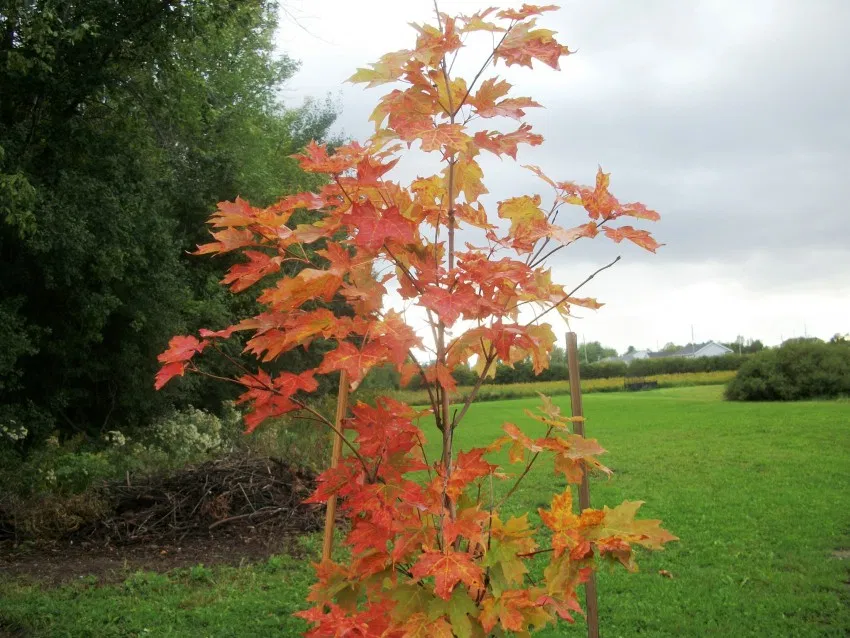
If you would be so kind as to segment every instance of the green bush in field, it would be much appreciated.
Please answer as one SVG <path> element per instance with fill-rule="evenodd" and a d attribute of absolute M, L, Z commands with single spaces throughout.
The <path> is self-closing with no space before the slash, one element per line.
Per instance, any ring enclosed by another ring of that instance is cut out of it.
<path fill-rule="evenodd" d="M 780 348 L 761 351 L 748 360 L 739 370 L 736 376 L 726 388 L 726 399 L 742 401 L 790 401 L 817 398 L 832 398 L 850 395 L 850 342 L 838 339 L 828 343 L 815 339 L 802 339 L 785 342 Z"/>

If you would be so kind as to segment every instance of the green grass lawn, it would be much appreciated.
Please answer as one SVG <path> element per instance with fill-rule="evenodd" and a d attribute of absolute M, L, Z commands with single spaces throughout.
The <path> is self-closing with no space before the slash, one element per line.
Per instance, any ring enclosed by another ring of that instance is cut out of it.
<path fill-rule="evenodd" d="M 845 636 L 850 634 L 850 586 L 847 559 L 841 560 L 834 552 L 850 549 L 850 402 L 810 402 L 790 404 L 727 403 L 721 400 L 721 388 L 709 386 L 636 393 L 592 394 L 585 397 L 588 433 L 610 451 L 601 459 L 615 471 L 614 478 L 592 482 L 593 506 L 614 505 L 624 500 L 646 500 L 642 516 L 663 518 L 665 527 L 682 539 L 661 553 L 639 552 L 640 573 L 630 575 L 621 569 L 600 573 L 600 619 L 604 638 L 635 636 Z M 312 576 L 306 561 L 280 556 L 255 567 L 182 570 L 165 575 L 133 574 L 122 584 L 101 586 L 89 581 L 52 590 L 0 580 L 0 627 L 25 629 L 37 636 L 298 636 L 303 626 L 288 615 L 301 606 Z M 476 404 L 455 436 L 460 448 L 484 445 L 497 436 L 505 419 L 533 429 L 521 411 L 536 405 L 534 398 Z M 506 508 L 515 513 L 545 505 L 563 483 L 543 462 L 532 471 Z M 585 627 L 581 622 L 549 630 L 540 636 L 585 635 Z M 316 552 L 316 537 L 303 540 L 308 552 Z M 555 402 L 568 409 L 569 397 L 559 397 Z M 672 579 L 658 575 L 660 569 L 672 572 Z"/>

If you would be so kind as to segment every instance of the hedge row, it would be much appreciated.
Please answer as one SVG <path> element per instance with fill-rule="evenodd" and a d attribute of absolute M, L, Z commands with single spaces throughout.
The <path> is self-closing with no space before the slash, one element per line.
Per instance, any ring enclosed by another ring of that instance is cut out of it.
<path fill-rule="evenodd" d="M 531 383 L 499 384 L 483 385 L 475 401 L 488 401 L 535 397 L 540 393 L 550 396 L 569 395 L 569 382 L 565 380 L 557 381 L 539 381 Z M 728 382 L 735 374 L 731 371 L 716 371 L 714 372 L 688 373 L 665 375 L 652 375 L 647 379 L 657 382 L 659 388 L 694 386 L 703 385 L 719 385 Z M 583 393 L 600 392 L 617 392 L 625 390 L 622 378 L 610 378 L 606 379 L 582 379 L 581 385 Z M 411 405 L 427 405 L 429 400 L 425 390 L 403 390 L 391 392 L 392 397 Z M 462 386 L 450 397 L 454 404 L 464 402 L 472 388 L 468 386 Z"/>
<path fill-rule="evenodd" d="M 699 373 L 722 371 L 736 371 L 751 355 L 730 354 L 719 357 L 683 358 L 639 359 L 628 364 L 617 361 L 612 362 L 582 363 L 580 372 L 582 380 L 597 379 L 621 379 L 625 377 L 643 377 L 668 374 Z M 530 362 L 518 362 L 512 367 L 500 364 L 496 370 L 495 379 L 487 379 L 487 384 L 502 385 L 508 384 L 562 381 L 568 378 L 567 366 L 563 363 L 554 363 L 539 375 L 535 375 Z M 387 370 L 373 377 L 369 386 L 379 388 L 398 388 L 398 376 Z M 458 386 L 472 386 L 476 380 L 476 374 L 464 365 L 452 372 Z M 421 390 L 421 378 L 414 377 L 407 389 L 414 390 Z"/>

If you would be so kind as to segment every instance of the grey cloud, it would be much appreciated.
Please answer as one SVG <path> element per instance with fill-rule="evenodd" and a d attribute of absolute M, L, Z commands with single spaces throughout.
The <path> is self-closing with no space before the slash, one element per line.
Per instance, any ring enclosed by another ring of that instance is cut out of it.
<path fill-rule="evenodd" d="M 662 221 L 651 229 L 666 245 L 657 256 L 645 255 L 636 247 L 584 244 L 560 253 L 554 263 L 595 262 L 621 252 L 629 260 L 671 268 L 678 264 L 706 263 L 730 270 L 751 286 L 802 286 L 823 276 L 811 265 L 826 254 L 837 282 L 850 267 L 850 233 L 845 219 L 843 190 L 850 171 L 850 58 L 845 39 L 850 27 L 850 3 L 845 0 L 763 0 L 703 2 L 624 0 L 617 2 L 570 2 L 554 19 L 554 26 L 579 54 L 562 62 L 563 73 L 499 71 L 515 81 L 517 94 L 534 96 L 547 107 L 531 114 L 531 121 L 546 138 L 545 146 L 524 152 L 519 160 L 542 165 L 554 178 L 591 183 L 598 163 L 612 173 L 612 191 L 625 201 L 640 200 L 662 213 Z M 543 184 L 510 163 L 485 160 L 491 202 L 528 191 L 546 192 Z M 359 137 L 370 133 L 365 120 L 381 90 L 344 89 L 343 129 Z M 444 9 L 468 11 L 471 7 L 446 4 Z M 352 67 L 371 60 L 350 59 L 345 63 Z M 584 221 L 575 212 L 572 221 Z"/>

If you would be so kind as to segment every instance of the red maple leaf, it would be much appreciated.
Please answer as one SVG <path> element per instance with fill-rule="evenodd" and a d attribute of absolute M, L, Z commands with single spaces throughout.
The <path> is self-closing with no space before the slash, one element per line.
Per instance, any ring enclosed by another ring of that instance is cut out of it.
<path fill-rule="evenodd" d="M 485 448 L 474 448 L 468 451 L 458 453 L 453 465 L 451 474 L 448 481 L 444 481 L 445 472 L 442 464 L 437 466 L 437 475 L 431 485 L 431 490 L 441 494 L 445 485 L 445 494 L 455 501 L 473 481 L 492 474 L 498 467 L 482 458 L 489 451 Z"/>
<path fill-rule="evenodd" d="M 414 242 L 414 227 L 411 221 L 401 216 L 397 207 L 393 206 L 379 212 L 370 201 L 364 203 L 355 203 L 352 207 L 352 212 L 345 217 L 346 223 L 352 228 L 357 230 L 356 244 L 372 252 L 377 252 L 389 239 L 404 244 Z"/>
<path fill-rule="evenodd" d="M 349 342 L 340 342 L 337 348 L 327 353 L 317 369 L 317 373 L 324 374 L 339 370 L 345 370 L 353 384 L 358 384 L 370 369 L 386 360 L 389 353 L 387 347 L 373 340 L 361 350 Z"/>
<path fill-rule="evenodd" d="M 425 379 L 431 383 L 439 383 L 440 386 L 450 393 L 456 392 L 457 384 L 452 376 L 448 367 L 441 363 L 437 363 L 429 366 L 425 369 Z"/>
<path fill-rule="evenodd" d="M 186 364 L 181 362 L 172 362 L 163 366 L 155 375 L 155 389 L 160 390 L 169 381 L 175 376 L 183 376 Z"/>
<path fill-rule="evenodd" d="M 317 389 L 318 385 L 313 376 L 313 371 L 309 370 L 300 374 L 282 373 L 273 380 L 264 370 L 260 370 L 255 374 L 245 374 L 237 380 L 248 389 L 237 399 L 238 403 L 250 403 L 252 410 L 245 416 L 246 432 L 250 433 L 265 420 L 271 417 L 279 416 L 300 408 L 300 405 L 291 400 L 292 396 L 300 390 L 311 392 Z"/>
<path fill-rule="evenodd" d="M 419 304 L 434 311 L 447 326 L 454 324 L 461 314 L 474 311 L 478 298 L 471 286 L 459 286 L 453 291 L 433 285 L 428 287 L 419 300 Z"/>
<path fill-rule="evenodd" d="M 399 162 L 398 158 L 386 163 L 379 162 L 375 158 L 367 156 L 357 165 L 357 178 L 360 185 L 378 185 L 381 177 L 394 167 Z"/>
<path fill-rule="evenodd" d="M 194 355 L 203 351 L 208 343 L 206 340 L 200 341 L 193 336 L 175 336 L 170 340 L 168 349 L 156 357 L 160 363 L 185 362 L 191 360 Z"/>
<path fill-rule="evenodd" d="M 230 284 L 232 292 L 240 292 L 258 281 L 265 276 L 277 272 L 280 268 L 282 257 L 271 257 L 267 254 L 256 251 L 244 251 L 245 256 L 249 258 L 247 263 L 236 264 L 232 266 L 222 281 L 226 285 Z"/>

